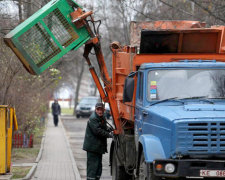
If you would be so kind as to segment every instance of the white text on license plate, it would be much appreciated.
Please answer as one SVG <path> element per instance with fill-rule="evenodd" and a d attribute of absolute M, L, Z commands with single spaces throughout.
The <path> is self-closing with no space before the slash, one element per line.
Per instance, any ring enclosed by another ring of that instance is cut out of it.
<path fill-rule="evenodd" d="M 200 176 L 205 177 L 225 177 L 225 170 L 200 170 Z"/>

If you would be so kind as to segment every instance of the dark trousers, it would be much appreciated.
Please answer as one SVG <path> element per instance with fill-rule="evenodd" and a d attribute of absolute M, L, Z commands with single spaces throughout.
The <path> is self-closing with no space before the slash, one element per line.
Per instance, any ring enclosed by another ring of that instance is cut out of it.
<path fill-rule="evenodd" d="M 58 115 L 53 115 L 54 121 L 54 125 L 57 126 L 58 126 Z"/>
<path fill-rule="evenodd" d="M 87 152 L 87 180 L 99 180 L 101 176 L 102 172 L 102 154 L 100 154 L 92 152 Z"/>

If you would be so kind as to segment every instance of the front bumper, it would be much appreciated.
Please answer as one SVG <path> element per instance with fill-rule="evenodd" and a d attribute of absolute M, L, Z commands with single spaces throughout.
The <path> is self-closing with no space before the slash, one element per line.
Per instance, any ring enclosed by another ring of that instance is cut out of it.
<path fill-rule="evenodd" d="M 153 169 L 154 173 L 156 176 L 167 177 L 202 177 L 204 176 L 200 175 L 200 170 L 220 170 L 224 171 L 225 169 L 225 160 L 204 160 L 194 159 L 188 160 L 190 159 L 184 160 L 180 159 L 182 160 L 155 160 L 153 163 Z M 164 170 L 158 171 L 155 168 L 157 164 L 161 164 L 164 165 L 168 163 L 171 163 L 175 165 L 175 172 L 170 174 L 165 172 Z"/>
<path fill-rule="evenodd" d="M 85 111 L 81 110 L 77 110 L 76 113 L 76 115 L 83 116 L 89 116 L 94 112 L 92 111 L 86 111 L 88 110 Z"/>

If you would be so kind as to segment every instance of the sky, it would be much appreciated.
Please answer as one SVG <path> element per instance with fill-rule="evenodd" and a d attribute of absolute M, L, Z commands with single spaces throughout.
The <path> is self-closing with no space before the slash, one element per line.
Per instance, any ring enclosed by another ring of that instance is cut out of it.
<path fill-rule="evenodd" d="M 11 14 L 13 15 L 18 14 L 18 8 L 15 2 L 9 1 L 0 1 L 0 12 L 3 13 L 10 15 Z"/>
<path fill-rule="evenodd" d="M 69 99 L 72 94 L 74 94 L 71 92 L 73 91 L 68 88 L 70 87 L 62 87 L 55 93 L 54 94 L 55 97 L 53 98 L 67 99 Z"/>

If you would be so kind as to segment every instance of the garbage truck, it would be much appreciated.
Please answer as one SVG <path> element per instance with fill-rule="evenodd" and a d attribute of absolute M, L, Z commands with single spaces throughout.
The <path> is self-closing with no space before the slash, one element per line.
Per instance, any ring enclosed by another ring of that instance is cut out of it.
<path fill-rule="evenodd" d="M 109 103 L 115 128 L 113 140 L 111 144 L 109 162 L 111 166 L 112 179 L 117 180 L 135 179 L 144 180 L 199 178 L 225 178 L 225 173 L 225 48 L 225 26 L 214 26 L 206 28 L 206 24 L 196 21 L 166 21 L 144 22 L 131 22 L 130 29 L 131 44 L 124 46 L 117 42 L 111 43 L 110 47 L 112 51 L 112 77 L 109 75 L 101 48 L 100 37 L 97 24 L 93 17 L 92 12 L 85 12 L 82 7 L 72 0 L 53 0 L 5 36 L 5 42 L 14 52 L 27 70 L 32 74 L 40 74 L 69 51 L 78 49 L 84 44 L 84 56 L 94 81 L 99 91 L 102 101 Z M 94 50 L 101 74 L 98 76 L 89 58 L 89 53 Z"/>

